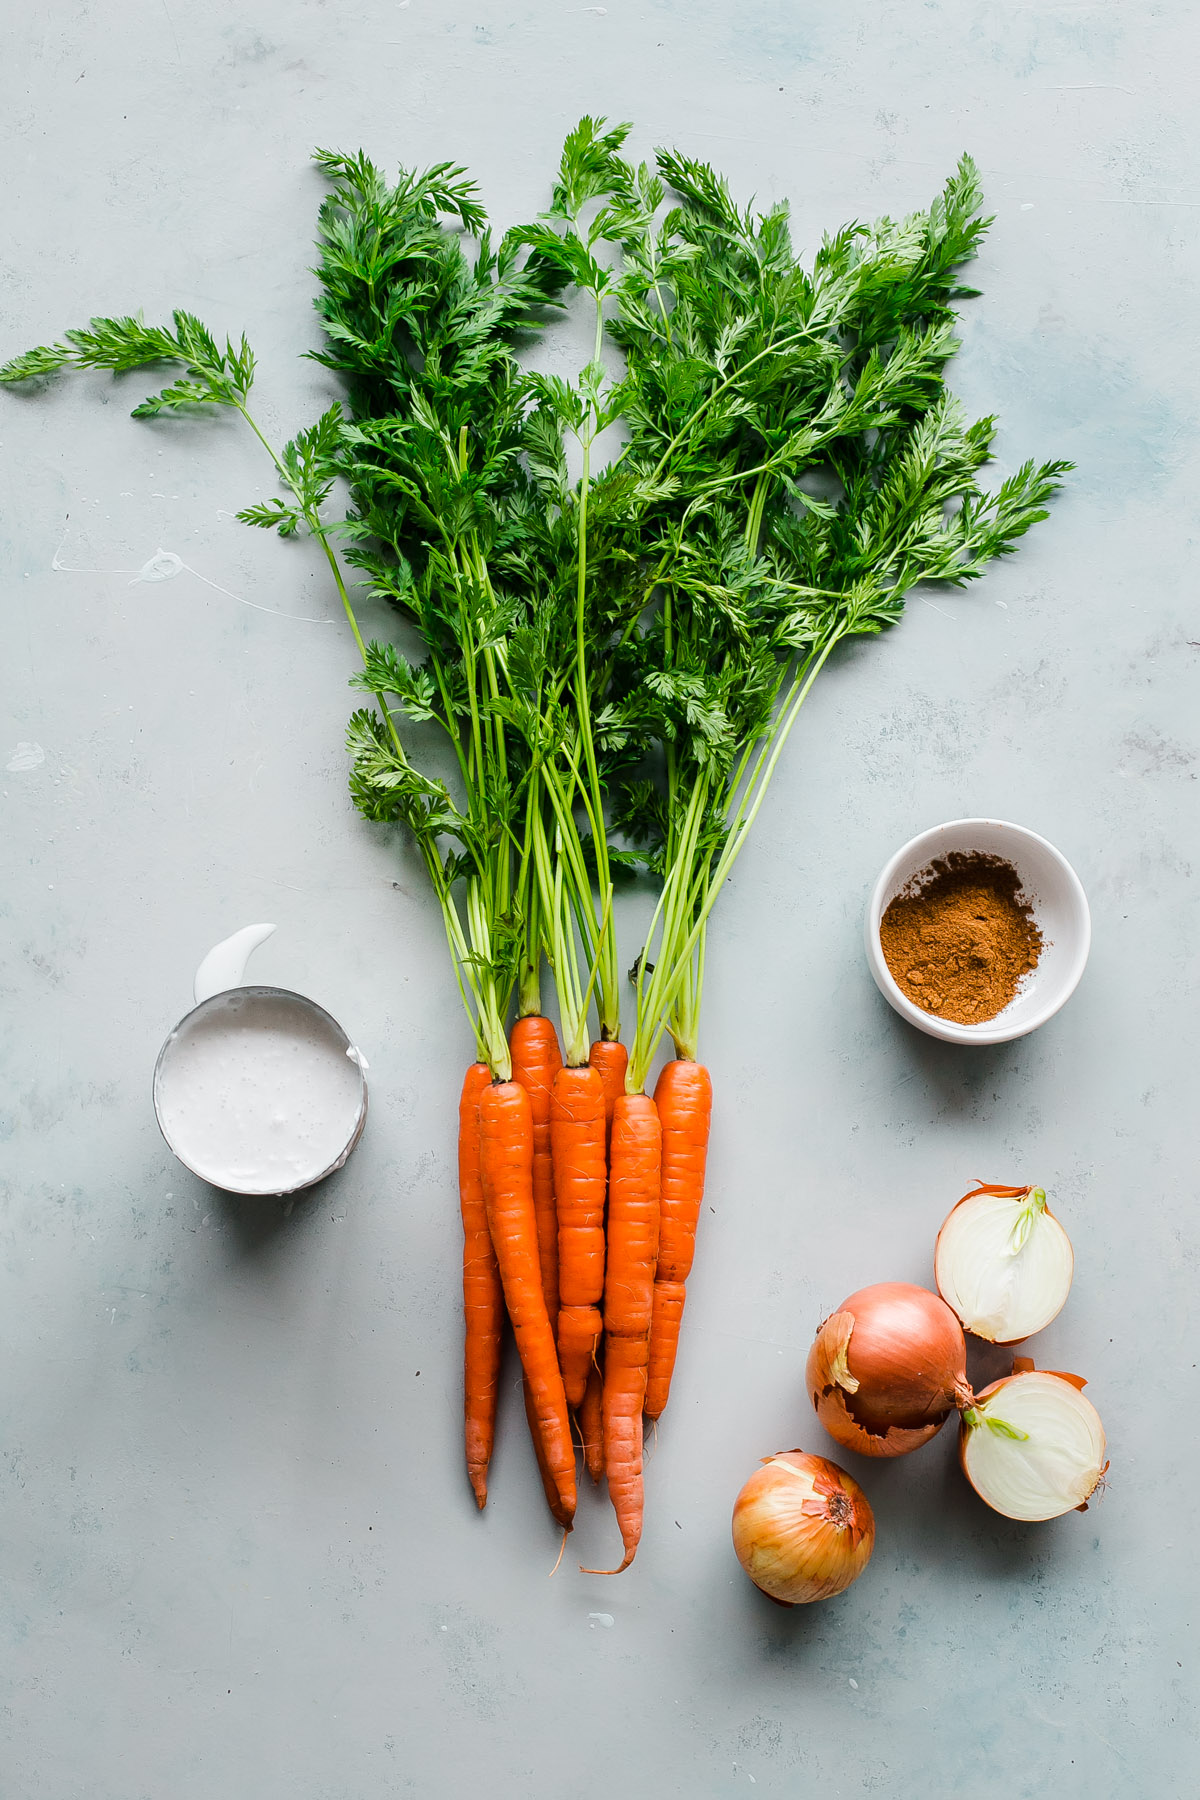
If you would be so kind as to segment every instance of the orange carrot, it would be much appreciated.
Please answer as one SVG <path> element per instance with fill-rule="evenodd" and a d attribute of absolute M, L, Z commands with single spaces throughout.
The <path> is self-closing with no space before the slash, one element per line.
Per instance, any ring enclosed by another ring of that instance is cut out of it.
<path fill-rule="evenodd" d="M 654 1102 L 644 1094 L 622 1094 L 615 1103 L 610 1153 L 607 1262 L 604 1295 L 605 1364 L 602 1403 L 604 1456 L 609 1490 L 622 1538 L 624 1556 L 617 1573 L 629 1566 L 636 1552 L 642 1528 L 642 1420 L 658 1239 L 661 1130 Z"/>
<path fill-rule="evenodd" d="M 622 1573 L 633 1561 L 641 1536 L 643 1516 L 643 1440 L 642 1411 L 646 1378 L 646 1340 L 613 1336 L 606 1339 L 602 1403 L 602 1443 L 608 1489 L 621 1533 L 624 1555 L 617 1569 L 585 1571 L 591 1573 Z"/>
<path fill-rule="evenodd" d="M 560 1306 L 557 1327 L 558 1354 L 569 1405 L 577 1408 L 582 1402 L 590 1369 L 601 1340 L 603 1328 L 602 1312 L 598 1306 Z"/>
<path fill-rule="evenodd" d="M 465 1441 L 468 1474 L 479 1508 L 486 1506 L 487 1470 L 493 1448 L 504 1310 L 503 1294 L 488 1224 L 481 1179 L 478 1102 L 491 1080 L 490 1068 L 480 1061 L 467 1068 L 459 1107 L 459 1187 L 464 1236 L 463 1259 L 463 1288 L 465 1327 L 464 1381 Z"/>
<path fill-rule="evenodd" d="M 605 1135 L 605 1103 L 601 1077 L 592 1066 L 560 1067 L 553 1082 L 550 1128 L 558 1225 L 559 1309 L 557 1320 L 558 1351 L 569 1405 L 579 1407 L 603 1323 L 599 1305 L 603 1293 L 605 1252 L 604 1223 L 606 1180 Z"/>
<path fill-rule="evenodd" d="M 554 1476 L 547 1459 L 542 1437 L 535 1412 L 528 1378 L 522 1377 L 522 1391 L 526 1414 L 546 1501 L 554 1518 L 566 1529 L 571 1529 L 572 1519 L 565 1511 L 559 1495 Z"/>
<path fill-rule="evenodd" d="M 487 1217 L 508 1311 L 523 1369 L 530 1385 L 532 1407 L 544 1451 L 567 1523 L 573 1518 L 576 1496 L 574 1449 L 552 1327 L 542 1291 L 532 1184 L 532 1119 L 529 1095 L 518 1082 L 494 1082 L 484 1088 L 479 1101 L 480 1165 Z"/>
<path fill-rule="evenodd" d="M 557 1319 L 559 1305 L 557 1224 L 552 1169 L 550 1127 L 552 1081 L 563 1063 L 553 1022 L 537 1013 L 518 1018 L 511 1029 L 510 1040 L 513 1079 L 524 1086 L 530 1097 L 533 1126 L 533 1189 L 538 1238 L 539 1264 L 548 1314 L 552 1322 Z"/>
<path fill-rule="evenodd" d="M 712 1101 L 711 1079 L 705 1066 L 687 1059 L 676 1059 L 665 1064 L 653 1093 L 662 1128 L 662 1158 L 659 1254 L 655 1277 L 645 1413 L 656 1421 L 666 1406 L 675 1361 L 687 1279 L 693 1263 L 696 1232 L 703 1195 Z"/>
<path fill-rule="evenodd" d="M 589 1371 L 584 1396 L 577 1415 L 582 1436 L 585 1466 L 594 1483 L 598 1483 L 604 1472 L 604 1460 L 602 1426 L 602 1366 L 600 1361 L 594 1361 Z M 602 1346 L 599 1355 L 603 1355 Z"/>
<path fill-rule="evenodd" d="M 588 1063 L 600 1073 L 604 1091 L 607 1130 L 610 1136 L 615 1101 L 625 1090 L 625 1077 L 628 1059 L 626 1047 L 616 1039 L 598 1039 L 591 1044 Z"/>

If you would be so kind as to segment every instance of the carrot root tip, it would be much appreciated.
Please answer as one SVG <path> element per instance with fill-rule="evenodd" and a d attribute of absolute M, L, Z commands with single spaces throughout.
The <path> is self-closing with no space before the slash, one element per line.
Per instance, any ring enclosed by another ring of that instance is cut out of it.
<path fill-rule="evenodd" d="M 627 1552 L 622 1562 L 617 1568 L 609 1569 L 587 1568 L 580 1564 L 580 1572 L 592 1575 L 613 1576 L 624 1572 L 632 1563 L 636 1554 L 636 1550 Z"/>

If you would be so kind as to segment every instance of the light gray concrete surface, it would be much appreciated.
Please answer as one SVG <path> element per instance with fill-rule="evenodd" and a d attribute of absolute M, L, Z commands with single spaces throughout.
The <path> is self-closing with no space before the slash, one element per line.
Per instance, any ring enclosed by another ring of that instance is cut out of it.
<path fill-rule="evenodd" d="M 995 215 L 954 381 L 973 409 L 1000 413 L 1000 470 L 1031 454 L 1073 457 L 1080 469 L 1035 540 L 967 597 L 916 596 L 899 630 L 855 649 L 824 675 L 712 930 L 705 1044 L 718 1094 L 709 1194 L 673 1403 L 651 1453 L 643 1550 L 619 1581 L 576 1572 L 613 1554 L 611 1515 L 589 1494 L 561 1570 L 510 1382 L 486 1516 L 475 1515 L 460 1464 L 453 1105 L 470 1046 L 421 874 L 404 840 L 353 815 L 341 748 L 352 656 L 314 552 L 241 529 L 231 513 L 271 487 L 258 447 L 224 422 L 131 423 L 138 381 L 65 383 L 37 399 L 0 394 L 3 1069 L 0 1216 L 0 1794 L 11 1800 L 372 1800 L 385 1796 L 953 1795 L 968 1800 L 1193 1793 L 1195 1497 L 1196 679 L 1196 24 L 1186 4 L 787 3 L 491 4 L 82 0 L 72 7 L 10 8 L 0 86 L 0 356 L 103 312 L 185 306 L 255 342 L 266 422 L 291 431 L 325 402 L 307 274 L 318 189 L 310 148 L 362 146 L 384 164 L 465 161 L 502 225 L 541 206 L 562 135 L 583 110 L 636 120 L 635 149 L 672 142 L 717 161 L 741 195 L 790 196 L 802 243 L 849 217 L 925 204 L 965 147 L 979 159 Z M 854 1287 L 885 1277 L 929 1282 L 935 1226 L 973 1177 L 1046 1183 L 1077 1245 L 1076 1288 L 1038 1355 L 1086 1374 L 1110 1435 L 1111 1485 L 1088 1514 L 1029 1528 L 990 1515 L 962 1483 L 949 1436 L 894 1466 L 855 1466 L 878 1512 L 878 1547 L 868 1574 L 840 1601 L 783 1613 L 746 1583 L 728 1545 L 732 1498 L 763 1452 L 825 1443 L 802 1393 L 803 1358 L 817 1320 Z M 967 1054 L 909 1031 L 875 993 L 859 944 L 864 897 L 889 851 L 925 824 L 971 811 L 1022 820 L 1073 860 L 1095 909 L 1092 965 L 1068 1009 L 1029 1041 Z M 154 1128 L 149 1074 L 201 951 L 256 918 L 279 922 L 254 976 L 303 988 L 341 1019 L 372 1060 L 372 1117 L 350 1167 L 292 1210 L 228 1201 L 175 1166 Z M 154 586 L 131 578 L 162 546 L 191 571 Z"/>

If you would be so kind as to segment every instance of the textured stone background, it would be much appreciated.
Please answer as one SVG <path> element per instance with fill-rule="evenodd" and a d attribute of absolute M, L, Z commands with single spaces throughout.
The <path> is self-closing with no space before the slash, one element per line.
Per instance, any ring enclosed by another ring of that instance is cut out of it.
<path fill-rule="evenodd" d="M 501 225 L 542 206 L 562 135 L 584 110 L 636 120 L 635 150 L 671 142 L 717 161 L 742 196 L 790 196 L 801 243 L 852 216 L 925 204 L 969 147 L 996 213 L 954 378 L 970 406 L 1001 415 L 1000 472 L 1031 454 L 1074 457 L 1080 470 L 1037 538 L 968 596 L 918 596 L 899 630 L 842 658 L 819 686 L 712 932 L 706 1044 L 719 1094 L 709 1197 L 674 1402 L 652 1453 L 643 1551 L 619 1582 L 577 1574 L 616 1543 L 606 1506 L 587 1502 L 561 1571 L 511 1390 L 486 1515 L 474 1515 L 459 1460 L 453 1101 L 469 1049 L 431 903 L 409 849 L 351 813 L 341 747 L 351 653 L 316 557 L 236 525 L 232 511 L 271 488 L 258 446 L 225 422 L 131 423 L 139 380 L 67 382 L 39 398 L 0 394 L 0 736 L 3 825 L 0 1188 L 0 1789 L 14 1800 L 328 1800 L 489 1795 L 961 1795 L 973 1800 L 1190 1793 L 1194 1488 L 1196 934 L 1196 220 L 1194 12 L 1179 0 L 1023 5 L 611 0 L 609 6 L 210 0 L 12 9 L 0 82 L 0 356 L 103 312 L 184 305 L 256 344 L 263 419 L 283 436 L 325 404 L 306 271 L 320 184 L 305 160 L 316 142 L 396 162 L 466 161 Z M 817 1320 L 850 1289 L 879 1278 L 928 1280 L 935 1226 L 974 1176 L 1045 1182 L 1077 1244 L 1076 1291 L 1038 1354 L 1086 1374 L 1111 1435 L 1112 1485 L 1087 1515 L 1024 1529 L 988 1513 L 964 1487 L 950 1440 L 863 1476 L 880 1520 L 874 1564 L 843 1600 L 786 1614 L 749 1588 L 728 1548 L 730 1502 L 762 1452 L 824 1442 L 802 1395 L 803 1354 Z M 308 990 L 344 1022 L 372 1059 L 372 1120 L 349 1169 L 290 1212 L 229 1202 L 172 1164 L 151 1115 L 149 1072 L 205 948 L 260 917 L 280 923 L 254 974 Z M 1071 1006 L 1033 1039 L 962 1053 L 901 1026 L 872 987 L 859 946 L 864 897 L 889 850 L 922 826 L 969 811 L 1022 820 L 1074 861 L 1095 908 L 1092 965 Z M 131 580 L 161 546 L 189 565 L 170 582 Z"/>

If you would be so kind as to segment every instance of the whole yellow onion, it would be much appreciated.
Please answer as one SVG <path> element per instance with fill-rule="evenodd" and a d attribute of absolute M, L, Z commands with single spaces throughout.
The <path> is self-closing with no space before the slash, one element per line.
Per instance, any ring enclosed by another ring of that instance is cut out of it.
<path fill-rule="evenodd" d="M 833 1597 L 845 1590 L 865 1568 L 874 1546 L 875 1528 L 873 1512 L 859 1485 L 831 1460 L 794 1450 L 769 1456 L 741 1490 L 734 1505 L 732 1528 L 735 1553 L 750 1579 L 771 1598 L 787 1606 Z"/>

